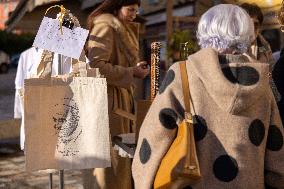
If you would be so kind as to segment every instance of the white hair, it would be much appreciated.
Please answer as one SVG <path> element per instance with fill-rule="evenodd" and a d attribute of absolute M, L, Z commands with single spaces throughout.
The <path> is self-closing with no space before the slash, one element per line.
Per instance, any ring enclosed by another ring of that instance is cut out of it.
<path fill-rule="evenodd" d="M 227 50 L 231 50 L 236 51 L 240 53 L 246 52 L 254 38 L 254 28 L 252 20 L 245 10 L 240 7 L 236 5 L 228 4 L 221 4 L 211 8 L 206 12 L 202 16 L 199 22 L 198 26 L 197 37 L 199 41 L 199 45 L 203 48 L 213 48 L 219 51 L 219 52 L 223 52 Z"/>

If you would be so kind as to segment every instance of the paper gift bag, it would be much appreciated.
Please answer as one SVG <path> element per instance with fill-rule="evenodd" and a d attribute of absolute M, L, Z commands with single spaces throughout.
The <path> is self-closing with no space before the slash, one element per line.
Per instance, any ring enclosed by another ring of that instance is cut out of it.
<path fill-rule="evenodd" d="M 24 108 L 25 120 L 25 131 L 26 139 L 25 143 L 26 165 L 26 170 L 31 171 L 47 169 L 74 169 L 103 168 L 111 166 L 110 156 L 109 120 L 108 115 L 107 84 L 105 78 L 85 77 L 68 77 L 62 78 L 35 78 L 25 80 Z"/>
<path fill-rule="evenodd" d="M 51 7 L 61 7 L 61 12 L 59 18 L 55 19 L 44 16 L 41 23 L 33 44 L 33 46 L 51 51 L 72 58 L 79 59 L 80 55 L 85 44 L 85 42 L 88 36 L 89 31 L 80 27 L 78 21 L 72 23 L 72 27 L 69 25 L 64 24 L 63 19 L 70 16 L 69 10 L 68 10 L 61 6 L 56 5 Z M 72 15 L 72 20 L 77 20 L 77 18 Z M 48 12 L 49 8 L 47 11 Z"/>

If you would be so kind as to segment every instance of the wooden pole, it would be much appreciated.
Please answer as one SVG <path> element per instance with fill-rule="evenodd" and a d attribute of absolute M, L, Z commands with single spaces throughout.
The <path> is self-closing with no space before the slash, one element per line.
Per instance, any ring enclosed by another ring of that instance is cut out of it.
<path fill-rule="evenodd" d="M 166 26 L 167 24 L 166 30 L 167 28 L 167 41 L 168 43 L 173 32 L 173 0 L 167 0 L 167 7 L 166 11 L 167 19 Z"/>
<path fill-rule="evenodd" d="M 181 16 L 177 17 L 173 17 L 173 19 L 177 22 L 183 22 L 192 23 L 190 22 L 194 23 L 197 23 L 199 19 L 198 17 L 192 16 Z"/>
<path fill-rule="evenodd" d="M 64 170 L 59 170 L 59 189 L 64 189 Z"/>
<path fill-rule="evenodd" d="M 49 189 L 53 189 L 53 174 L 51 172 L 49 175 Z"/>
<path fill-rule="evenodd" d="M 169 44 L 171 37 L 173 33 L 173 0 L 167 0 L 166 14 L 167 16 L 166 28 L 167 34 L 167 46 L 169 46 Z M 169 57 L 167 58 L 166 69 L 169 67 Z"/>

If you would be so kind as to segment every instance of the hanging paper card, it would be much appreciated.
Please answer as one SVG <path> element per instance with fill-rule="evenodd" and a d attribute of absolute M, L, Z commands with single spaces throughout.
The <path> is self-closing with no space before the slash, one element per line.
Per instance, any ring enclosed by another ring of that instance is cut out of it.
<path fill-rule="evenodd" d="M 48 17 L 44 17 L 42 21 L 39 29 L 33 44 L 33 46 L 43 49 L 45 49 L 65 56 L 77 59 L 79 59 L 80 56 L 86 41 L 89 31 L 85 29 L 79 27 L 75 27 L 72 29 L 62 26 L 62 33 L 60 27 L 60 23 L 58 19 L 53 19 Z"/>

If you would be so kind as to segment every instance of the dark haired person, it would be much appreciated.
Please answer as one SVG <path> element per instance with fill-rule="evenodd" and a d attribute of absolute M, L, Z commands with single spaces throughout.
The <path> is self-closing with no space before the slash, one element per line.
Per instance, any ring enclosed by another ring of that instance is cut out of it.
<path fill-rule="evenodd" d="M 245 9 L 252 19 L 254 24 L 255 35 L 255 39 L 252 44 L 250 50 L 249 48 L 249 53 L 252 57 L 260 62 L 264 63 L 268 63 L 270 66 L 270 72 L 272 72 L 275 61 L 273 57 L 272 51 L 269 44 L 261 34 L 260 31 L 264 18 L 263 14 L 259 6 L 255 4 L 245 3 L 244 3 L 240 6 L 244 9 Z M 274 81 L 271 78 L 270 82 L 274 96 L 278 102 L 280 99 L 280 95 L 276 88 Z"/>
<path fill-rule="evenodd" d="M 284 73 L 284 49 L 283 47 L 280 53 L 280 57 L 276 63 L 273 70 L 272 75 L 274 81 L 278 91 L 280 92 L 281 98 L 279 102 L 278 101 L 278 106 L 280 114 L 282 121 L 283 124 L 284 122 Z"/>
<path fill-rule="evenodd" d="M 143 79 L 149 73 L 145 62 L 139 60 L 139 44 L 138 39 L 139 29 L 138 24 L 133 22 L 136 17 L 140 4 L 140 0 L 106 0 L 91 13 L 88 19 L 88 25 L 90 32 L 89 39 L 87 43 L 87 56 L 90 61 L 90 67 L 99 68 L 101 73 L 106 77 L 108 85 L 108 100 L 110 127 L 111 137 L 120 134 L 133 132 L 133 124 L 127 115 L 134 114 L 134 102 L 133 98 L 134 86 L 134 78 Z M 112 167 L 103 169 L 96 168 L 92 176 L 92 171 L 85 172 L 84 180 L 88 180 L 84 185 L 85 188 L 93 188 L 92 180 L 94 175 L 99 189 L 128 189 L 132 188 L 131 179 L 131 159 L 119 157 L 116 151 L 111 148 Z"/>

